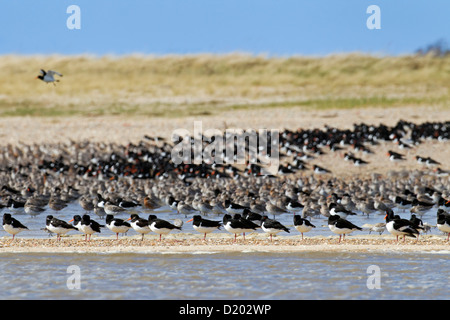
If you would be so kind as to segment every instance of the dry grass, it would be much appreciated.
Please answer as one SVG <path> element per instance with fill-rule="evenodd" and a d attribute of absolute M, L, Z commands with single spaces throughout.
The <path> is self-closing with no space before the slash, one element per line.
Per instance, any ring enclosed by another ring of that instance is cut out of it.
<path fill-rule="evenodd" d="M 0 67 L 2 74 L 0 81 L 0 114 L 6 116 L 52 116 L 141 115 L 171 117 L 217 114 L 226 110 L 304 107 L 308 109 L 415 106 L 435 106 L 445 108 L 450 107 L 450 56 L 440 58 L 426 56 L 379 57 L 355 54 L 330 56 L 322 58 L 303 57 L 273 58 L 240 54 L 206 55 L 186 56 L 132 56 L 118 57 L 62 56 L 0 56 Z M 57 70 L 65 75 L 56 87 L 34 79 L 40 68 Z"/>

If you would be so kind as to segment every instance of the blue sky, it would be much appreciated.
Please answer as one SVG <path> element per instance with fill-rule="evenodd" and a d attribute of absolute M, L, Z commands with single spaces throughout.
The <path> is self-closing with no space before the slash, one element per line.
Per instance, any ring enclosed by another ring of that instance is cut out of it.
<path fill-rule="evenodd" d="M 138 53 L 159 55 L 166 54 L 217 53 L 242 52 L 278 56 L 301 55 L 324 55 L 347 52 L 361 52 L 385 55 L 408 54 L 439 39 L 450 41 L 450 1 L 446 0 L 304 0 L 108 0 L 1 0 L 0 5 L 0 54 L 89 54 L 100 55 L 111 54 L 118 55 Z M 67 6 L 77 4 L 81 10 L 81 30 L 69 30 L 65 24 L 70 15 L 66 13 Z M 366 20 L 371 15 L 366 13 L 367 6 L 377 4 L 381 10 L 381 30 L 369 30 L 366 26 Z"/>

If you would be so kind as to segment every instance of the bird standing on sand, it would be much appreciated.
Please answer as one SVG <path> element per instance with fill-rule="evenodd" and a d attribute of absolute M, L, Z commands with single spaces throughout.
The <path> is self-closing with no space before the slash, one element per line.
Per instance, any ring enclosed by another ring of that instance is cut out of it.
<path fill-rule="evenodd" d="M 338 234 L 339 234 L 339 243 L 341 242 L 341 238 L 343 235 L 343 240 L 345 240 L 345 235 L 354 231 L 358 230 L 362 230 L 363 229 L 342 218 L 338 215 L 331 215 L 328 219 L 328 224 L 329 228 L 333 233 Z"/>
<path fill-rule="evenodd" d="M 182 230 L 181 226 L 177 226 L 165 220 L 159 219 L 154 215 L 149 215 L 148 222 L 148 224 L 152 232 L 156 233 L 160 235 L 160 242 L 162 239 L 162 235 L 170 233 L 170 232 L 175 229 Z"/>
<path fill-rule="evenodd" d="M 3 216 L 3 227 L 6 232 L 10 234 L 12 234 L 13 238 L 12 239 L 14 240 L 16 234 L 17 234 L 25 230 L 28 230 L 28 228 L 14 218 L 9 213 L 5 213 Z"/>
<path fill-rule="evenodd" d="M 78 230 L 84 233 L 85 235 L 85 241 L 87 241 L 88 240 L 88 236 L 89 234 L 89 242 L 91 239 L 92 234 L 101 232 L 100 228 L 106 226 L 102 225 L 101 225 L 97 222 L 91 219 L 89 215 L 85 214 L 86 215 L 83 215 L 78 225 Z M 71 222 L 75 220 L 75 216 L 73 220 L 68 221 Z"/>
<path fill-rule="evenodd" d="M 193 221 L 193 227 L 197 232 L 205 234 L 204 235 L 204 240 L 206 240 L 206 236 L 207 234 L 212 232 L 215 230 L 220 229 L 221 225 L 222 225 L 220 221 L 216 221 L 208 220 L 203 218 L 199 215 L 193 215 L 195 216 L 191 219 L 186 222 L 190 222 Z"/>
<path fill-rule="evenodd" d="M 111 230 L 112 232 L 116 233 L 116 239 L 118 239 L 119 232 L 120 233 L 126 233 L 131 227 L 131 225 L 127 222 L 121 219 L 116 218 L 115 219 L 113 215 L 107 215 L 106 218 L 106 224 L 107 228 Z"/>
<path fill-rule="evenodd" d="M 294 226 L 296 230 L 300 232 L 302 236 L 302 241 L 303 239 L 303 234 L 306 232 L 308 232 L 314 228 L 316 227 L 309 221 L 310 220 L 305 219 L 298 215 L 294 215 Z"/>
<path fill-rule="evenodd" d="M 71 230 L 78 230 L 76 227 L 62 220 L 55 218 L 51 215 L 46 216 L 46 228 L 52 233 L 56 233 L 57 235 L 57 240 L 61 240 L 61 234 L 65 234 Z"/>
<path fill-rule="evenodd" d="M 418 239 L 419 232 L 411 221 L 405 219 L 401 219 L 398 215 L 394 215 L 393 209 L 389 209 L 385 212 L 387 213 L 385 217 L 386 223 L 386 228 L 391 234 L 396 236 L 398 243 L 398 237 L 402 235 L 405 242 L 405 236 L 413 237 Z"/>
<path fill-rule="evenodd" d="M 437 228 L 448 235 L 447 240 L 448 242 L 450 239 L 450 215 L 445 212 L 444 210 L 440 209 L 439 209 L 437 213 Z"/>
<path fill-rule="evenodd" d="M 270 240 L 272 243 L 272 238 L 273 234 L 276 234 L 282 231 L 284 231 L 288 233 L 290 233 L 289 229 L 283 225 L 278 221 L 273 219 L 269 219 L 267 216 L 263 216 L 261 220 L 261 227 L 263 231 L 270 234 Z"/>
<path fill-rule="evenodd" d="M 35 78 L 43 81 L 48 84 L 49 83 L 53 83 L 56 87 L 56 83 L 54 82 L 58 82 L 60 81 L 56 79 L 55 80 L 54 75 L 59 75 L 57 76 L 63 77 L 63 75 L 61 73 L 51 70 L 46 71 L 42 69 L 39 71 L 42 73 Z"/>
<path fill-rule="evenodd" d="M 152 231 L 149 226 L 148 220 L 141 218 L 136 214 L 132 214 L 129 219 L 125 220 L 127 221 L 131 220 L 130 224 L 131 226 L 134 230 L 142 235 L 141 242 L 144 238 L 144 235 Z"/>

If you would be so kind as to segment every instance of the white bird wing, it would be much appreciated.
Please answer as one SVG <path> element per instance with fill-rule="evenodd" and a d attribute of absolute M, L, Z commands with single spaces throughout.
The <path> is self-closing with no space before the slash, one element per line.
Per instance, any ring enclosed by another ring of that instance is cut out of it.
<path fill-rule="evenodd" d="M 57 75 L 61 77 L 63 76 L 62 74 L 56 71 L 50 70 L 48 70 L 47 73 L 48 75 L 52 76 L 56 74 Z"/>

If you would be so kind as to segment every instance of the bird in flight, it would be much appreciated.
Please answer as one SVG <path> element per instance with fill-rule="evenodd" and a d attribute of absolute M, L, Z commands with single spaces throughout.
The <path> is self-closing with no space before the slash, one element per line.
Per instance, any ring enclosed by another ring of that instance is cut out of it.
<path fill-rule="evenodd" d="M 53 83 L 56 87 L 56 82 L 58 82 L 60 81 L 54 78 L 54 75 L 57 75 L 61 77 L 63 76 L 61 73 L 51 70 L 46 71 L 42 69 L 40 70 L 41 74 L 36 77 L 36 79 L 39 79 L 47 83 Z"/>

